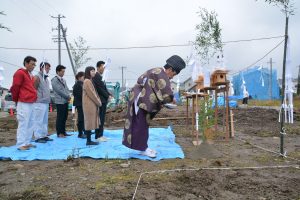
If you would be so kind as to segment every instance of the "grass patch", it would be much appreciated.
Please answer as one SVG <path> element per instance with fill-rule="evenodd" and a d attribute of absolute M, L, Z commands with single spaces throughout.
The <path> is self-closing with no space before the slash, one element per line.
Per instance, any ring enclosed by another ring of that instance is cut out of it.
<path fill-rule="evenodd" d="M 125 171 L 125 172 L 112 175 L 103 174 L 103 175 L 95 184 L 95 188 L 97 191 L 103 188 L 113 186 L 111 185 L 116 185 L 120 183 L 136 181 L 137 180 L 136 175 L 138 174 L 134 173 L 130 173 Z"/>
<path fill-rule="evenodd" d="M 37 187 L 30 187 L 26 189 L 26 190 L 21 193 L 14 194 L 7 197 L 8 200 L 15 200 L 24 199 L 28 200 L 35 199 L 43 200 L 48 199 L 47 197 L 48 191 L 45 187 L 39 186 Z"/>
<path fill-rule="evenodd" d="M 298 109 L 299 111 L 300 107 L 300 96 L 296 97 L 294 97 L 293 101 L 294 99 L 293 103 L 294 109 Z M 300 199 L 300 198 L 299 197 L 299 199 Z"/>
<path fill-rule="evenodd" d="M 142 181 L 149 183 L 150 182 L 168 182 L 172 181 L 173 178 L 174 180 L 174 174 L 175 176 L 176 172 L 167 172 L 163 173 L 156 173 L 148 174 L 144 175 Z"/>
<path fill-rule="evenodd" d="M 254 160 L 261 164 L 267 164 L 271 162 L 269 161 L 273 161 L 276 162 L 281 163 L 285 161 L 285 158 L 279 156 L 275 157 L 273 155 L 267 154 L 260 154 L 262 155 L 254 156 L 253 159 Z"/>
<path fill-rule="evenodd" d="M 248 105 L 253 106 L 281 106 L 281 99 L 273 100 L 255 100 L 252 99 L 248 100 Z M 293 101 L 293 105 L 295 110 L 299 110 L 300 108 L 300 97 L 294 97 Z M 238 101 L 238 104 L 241 105 L 242 103 L 242 101 Z"/>
<path fill-rule="evenodd" d="M 288 152 L 288 155 L 286 156 L 293 158 L 299 159 L 300 157 L 300 151 L 296 151 L 292 152 Z"/>
<path fill-rule="evenodd" d="M 264 130 L 259 130 L 256 135 L 260 137 L 269 137 L 273 135 L 274 134 L 270 131 Z"/>
<path fill-rule="evenodd" d="M 300 135 L 300 127 L 299 126 L 295 126 L 292 124 L 285 124 L 286 133 L 292 135 Z"/>
<path fill-rule="evenodd" d="M 251 106 L 280 106 L 281 104 L 281 100 L 249 100 L 248 105 Z"/>

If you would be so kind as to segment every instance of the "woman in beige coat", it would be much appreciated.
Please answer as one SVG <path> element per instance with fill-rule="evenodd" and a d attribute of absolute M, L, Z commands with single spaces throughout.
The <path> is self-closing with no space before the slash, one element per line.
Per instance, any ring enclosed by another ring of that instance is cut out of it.
<path fill-rule="evenodd" d="M 85 79 L 83 85 L 83 89 L 82 104 L 84 116 L 84 121 L 85 131 L 87 136 L 87 140 L 86 145 L 98 145 L 98 142 L 95 142 L 91 141 L 91 130 L 93 130 L 99 127 L 100 120 L 99 117 L 99 108 L 102 104 L 100 99 L 95 89 L 91 79 L 95 76 L 96 73 L 95 68 L 90 66 L 91 67 L 86 67 L 85 72 Z"/>

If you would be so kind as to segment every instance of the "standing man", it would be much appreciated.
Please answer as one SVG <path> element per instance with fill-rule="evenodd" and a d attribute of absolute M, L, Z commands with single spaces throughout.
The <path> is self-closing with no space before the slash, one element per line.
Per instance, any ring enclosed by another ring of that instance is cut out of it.
<path fill-rule="evenodd" d="M 17 118 L 18 122 L 17 137 L 17 142 L 16 144 L 19 150 L 29 150 L 30 147 L 36 147 L 30 143 L 32 135 L 33 109 L 33 104 L 37 98 L 37 92 L 34 86 L 34 78 L 32 72 L 36 65 L 36 58 L 30 56 L 26 56 L 23 63 L 24 68 L 18 69 L 15 73 L 13 77 L 13 83 L 10 89 L 12 95 L 13 101 L 17 103 Z"/>
<path fill-rule="evenodd" d="M 50 90 L 48 76 L 50 69 L 51 65 L 50 64 L 46 62 L 42 62 L 41 64 L 40 62 L 40 70 L 38 74 L 34 77 L 34 86 L 37 91 L 37 99 L 34 105 L 33 120 L 34 118 L 34 132 L 35 142 L 40 143 L 45 143 L 48 141 L 54 141 L 48 137 L 47 138 L 48 130 L 48 112 L 50 100 Z"/>
<path fill-rule="evenodd" d="M 105 82 L 103 80 L 103 74 L 105 67 L 104 68 L 105 62 L 103 61 L 98 61 L 96 67 L 97 67 L 97 71 L 95 77 L 93 78 L 93 82 L 96 90 L 101 100 L 102 104 L 102 105 L 99 110 L 100 121 L 100 125 L 98 130 L 97 128 L 95 131 L 95 139 L 99 141 L 100 142 L 106 142 L 107 140 L 107 138 L 103 136 L 104 127 L 106 111 L 108 101 L 110 94 L 107 89 Z"/>
<path fill-rule="evenodd" d="M 170 81 L 174 76 L 179 74 L 181 70 L 185 68 L 186 65 L 182 58 L 176 55 L 172 56 L 166 60 L 166 65 L 162 68 L 154 68 L 147 71 L 138 78 L 137 83 L 132 89 L 130 93 L 125 121 L 123 139 L 122 143 L 127 147 L 133 149 L 141 151 L 141 154 L 152 158 L 156 156 L 156 151 L 149 148 L 147 143 L 149 136 L 149 123 L 160 110 L 165 103 L 172 102 L 174 97 L 171 87 Z"/>
<path fill-rule="evenodd" d="M 243 93 L 243 100 L 242 104 L 243 104 L 247 105 L 248 104 L 249 94 L 246 88 L 244 88 Z"/>
<path fill-rule="evenodd" d="M 70 135 L 66 133 L 66 122 L 68 115 L 68 103 L 71 98 L 70 95 L 69 89 L 67 85 L 65 80 L 63 78 L 65 71 L 66 67 L 62 65 L 58 65 L 56 68 L 56 73 L 57 75 L 53 78 L 52 78 L 51 82 L 54 93 L 54 101 L 56 105 L 57 111 L 56 126 L 57 136 L 60 138 L 65 138 L 66 136 L 70 136 Z"/>

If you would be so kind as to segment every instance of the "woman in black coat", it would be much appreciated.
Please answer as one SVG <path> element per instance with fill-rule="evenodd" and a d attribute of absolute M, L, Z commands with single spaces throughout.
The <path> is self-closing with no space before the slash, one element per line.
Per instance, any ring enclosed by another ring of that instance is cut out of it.
<path fill-rule="evenodd" d="M 84 77 L 84 72 L 78 72 L 75 77 L 76 79 L 76 81 L 73 87 L 73 92 L 74 100 L 73 104 L 76 108 L 78 116 L 77 121 L 78 134 L 78 138 L 82 138 L 85 139 L 86 137 L 86 135 L 84 133 L 84 116 L 82 106 L 82 92 Z"/>

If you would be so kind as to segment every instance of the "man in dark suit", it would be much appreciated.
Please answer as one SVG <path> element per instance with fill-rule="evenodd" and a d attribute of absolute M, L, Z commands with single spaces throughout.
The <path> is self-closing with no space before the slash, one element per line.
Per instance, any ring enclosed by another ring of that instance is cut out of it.
<path fill-rule="evenodd" d="M 96 90 L 101 100 L 102 104 L 102 105 L 99 110 L 100 122 L 101 122 L 99 127 L 100 128 L 95 130 L 95 139 L 99 141 L 99 142 L 103 142 L 107 141 L 107 138 L 103 136 L 104 126 L 106 111 L 108 100 L 110 96 L 110 94 L 107 89 L 105 82 L 103 80 L 103 74 L 105 67 L 104 68 L 105 62 L 103 61 L 98 61 L 97 64 L 97 72 L 94 78 L 93 77 L 93 82 Z"/>

